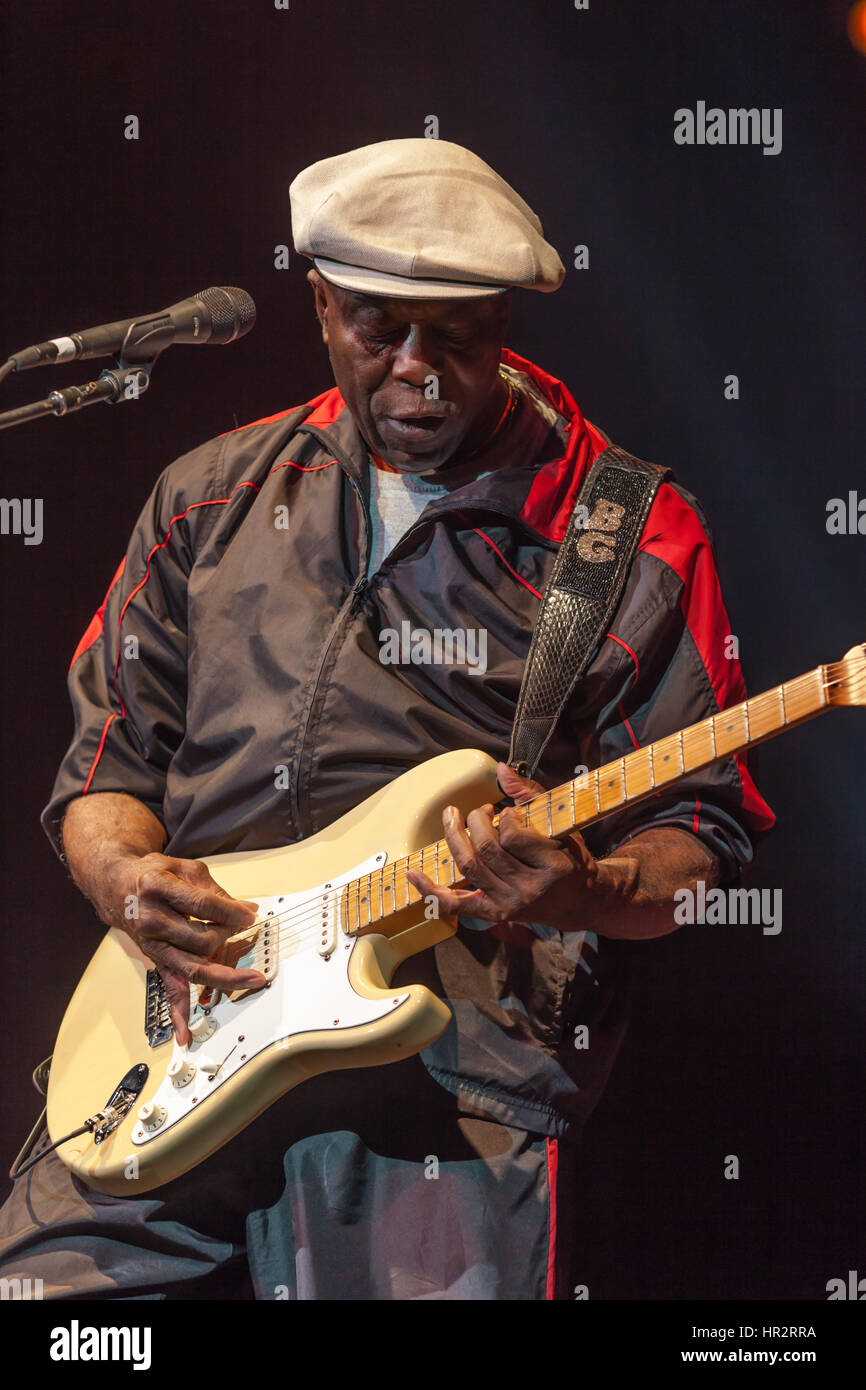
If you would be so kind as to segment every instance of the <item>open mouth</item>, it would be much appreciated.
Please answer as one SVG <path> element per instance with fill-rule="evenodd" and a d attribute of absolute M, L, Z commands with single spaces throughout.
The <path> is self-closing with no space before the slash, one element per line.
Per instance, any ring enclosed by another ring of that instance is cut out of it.
<path fill-rule="evenodd" d="M 404 440 L 422 440 L 429 439 L 439 431 L 446 421 L 444 417 L 431 415 L 405 418 L 385 417 L 380 425 L 387 427 L 388 431 L 398 438 Z"/>

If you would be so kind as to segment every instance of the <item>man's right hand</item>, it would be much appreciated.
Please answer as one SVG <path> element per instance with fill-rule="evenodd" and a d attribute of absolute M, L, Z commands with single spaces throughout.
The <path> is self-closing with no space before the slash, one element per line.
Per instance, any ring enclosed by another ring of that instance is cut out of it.
<path fill-rule="evenodd" d="M 216 883 L 204 862 L 151 852 L 141 856 L 122 856 L 108 866 L 105 885 L 108 890 L 101 914 L 108 924 L 123 929 L 156 966 L 164 982 L 175 1034 L 179 1045 L 189 1042 L 190 983 L 228 991 L 263 988 L 266 979 L 259 971 L 232 969 L 216 960 L 227 938 L 256 922 L 257 904 L 232 898 Z"/>
<path fill-rule="evenodd" d="M 164 855 L 166 829 L 146 805 L 125 793 L 101 792 L 81 796 L 69 802 L 62 826 L 64 853 L 75 881 L 106 925 L 124 930 L 158 970 L 164 982 L 178 1044 L 189 1043 L 189 984 L 198 984 L 226 991 L 262 988 L 266 978 L 258 971 L 232 969 L 216 960 L 227 938 L 251 926 L 256 918 L 256 904 L 232 899 L 214 880 L 204 862 Z"/>

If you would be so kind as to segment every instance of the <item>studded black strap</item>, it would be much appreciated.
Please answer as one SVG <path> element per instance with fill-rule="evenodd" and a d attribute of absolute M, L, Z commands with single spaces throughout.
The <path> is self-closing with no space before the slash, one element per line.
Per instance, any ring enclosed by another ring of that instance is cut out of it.
<path fill-rule="evenodd" d="M 631 563 L 658 487 L 671 472 L 636 458 L 612 444 L 598 456 L 582 486 L 548 580 L 533 635 L 517 705 L 508 763 L 528 777 L 534 774 L 557 721 L 577 681 L 581 678 L 619 603 Z"/>

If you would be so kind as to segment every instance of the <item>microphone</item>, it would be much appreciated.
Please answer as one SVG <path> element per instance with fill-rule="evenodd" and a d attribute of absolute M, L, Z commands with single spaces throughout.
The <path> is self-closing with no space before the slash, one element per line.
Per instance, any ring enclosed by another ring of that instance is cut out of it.
<path fill-rule="evenodd" d="M 210 287 L 155 314 L 120 320 L 28 347 L 10 356 L 12 370 L 22 371 L 51 363 L 116 354 L 127 364 L 151 361 L 159 353 L 174 343 L 223 345 L 243 336 L 255 325 L 256 311 L 254 301 L 245 290 L 234 287 Z"/>

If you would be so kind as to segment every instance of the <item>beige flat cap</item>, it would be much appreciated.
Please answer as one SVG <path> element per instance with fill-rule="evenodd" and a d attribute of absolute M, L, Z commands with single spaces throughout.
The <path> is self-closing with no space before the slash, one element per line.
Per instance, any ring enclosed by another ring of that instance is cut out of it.
<path fill-rule="evenodd" d="M 457 144 L 435 139 L 409 138 L 377 143 L 322 160 L 302 171 L 290 185 L 294 245 L 298 252 L 312 258 L 319 273 L 335 284 L 361 293 L 414 298 L 479 297 L 515 287 L 551 292 L 561 285 L 565 272 L 557 252 L 544 238 L 540 220 L 514 190 L 479 157 Z"/>

